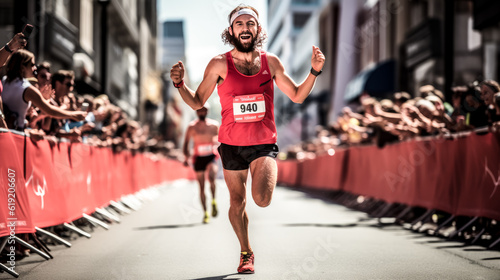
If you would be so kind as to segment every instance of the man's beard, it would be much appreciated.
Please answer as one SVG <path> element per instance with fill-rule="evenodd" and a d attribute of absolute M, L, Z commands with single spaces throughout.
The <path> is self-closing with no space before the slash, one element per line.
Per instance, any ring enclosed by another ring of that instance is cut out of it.
<path fill-rule="evenodd" d="M 255 37 L 250 33 L 241 33 L 240 36 L 244 34 L 246 35 L 250 35 L 253 39 L 248 43 L 245 44 L 241 43 L 239 38 L 235 37 L 233 37 L 234 39 L 234 45 L 236 49 L 240 52 L 247 53 L 252 51 L 255 50 L 256 44 L 257 39 L 259 34 L 257 33 Z"/>
<path fill-rule="evenodd" d="M 205 121 L 206 117 L 205 115 L 201 115 L 199 116 L 198 117 L 200 121 Z"/>

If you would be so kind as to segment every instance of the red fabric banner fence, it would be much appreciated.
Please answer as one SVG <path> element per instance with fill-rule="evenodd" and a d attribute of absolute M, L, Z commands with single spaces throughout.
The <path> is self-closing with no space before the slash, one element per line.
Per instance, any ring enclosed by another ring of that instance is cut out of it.
<path fill-rule="evenodd" d="M 30 233 L 35 232 L 32 220 L 30 206 L 27 195 L 27 188 L 25 183 L 23 158 L 24 154 L 24 137 L 8 133 L 1 133 L 0 136 L 0 224 L 0 236 L 6 236 L 12 233 Z"/>
<path fill-rule="evenodd" d="M 500 134 L 489 133 L 485 135 L 472 134 L 458 139 L 436 139 L 419 141 L 415 140 L 387 146 L 382 149 L 372 146 L 354 147 L 338 151 L 332 156 L 320 156 L 314 159 L 299 161 L 294 160 L 278 161 L 278 183 L 290 186 L 297 186 L 329 190 L 341 190 L 382 200 L 391 203 L 395 202 L 409 205 L 441 210 L 457 215 L 480 216 L 500 220 Z"/>
<path fill-rule="evenodd" d="M 114 153 L 108 148 L 92 147 L 84 144 L 60 143 L 53 145 L 46 141 L 33 142 L 23 136 L 0 132 L 0 236 L 5 236 L 11 234 L 7 223 L 15 218 L 17 222 L 16 233 L 24 233 L 35 232 L 34 227 L 49 227 L 81 218 L 83 213 L 89 214 L 95 211 L 95 208 L 107 206 L 111 200 L 117 200 L 121 197 L 164 182 L 179 179 L 195 179 L 194 171 L 177 161 L 162 159 L 157 161 L 156 156 L 126 151 Z M 15 206 L 15 216 L 9 216 L 9 198 L 11 181 L 15 181 L 15 198 L 12 202 Z M 15 180 L 10 177 L 15 176 Z"/>

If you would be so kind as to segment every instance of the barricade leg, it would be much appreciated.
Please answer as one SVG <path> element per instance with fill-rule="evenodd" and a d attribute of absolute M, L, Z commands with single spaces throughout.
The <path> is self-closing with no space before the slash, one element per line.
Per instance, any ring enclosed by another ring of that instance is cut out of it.
<path fill-rule="evenodd" d="M 13 268 L 12 269 L 8 267 L 1 263 L 0 264 L 0 271 L 4 271 L 8 273 L 12 276 L 16 278 L 20 277 L 18 276 L 20 275 L 16 272 L 15 272 Z M 6 237 L 4 237 L 0 238 L 0 252 L 1 252 L 7 243 L 8 239 L 7 235 Z"/>
<path fill-rule="evenodd" d="M 7 236 L 3 237 L 1 237 L 0 240 L 0 253 L 3 250 L 7 243 L 9 237 Z"/>
<path fill-rule="evenodd" d="M 449 235 L 448 238 L 451 239 L 457 235 L 459 233 L 466 229 L 474 223 L 479 217 L 477 216 L 475 216 L 461 228 L 456 230 Z"/>
<path fill-rule="evenodd" d="M 139 210 L 141 204 L 139 200 L 132 196 L 126 196 L 121 199 L 121 203 L 122 203 L 126 206 L 135 211 Z"/>
<path fill-rule="evenodd" d="M 38 234 L 41 234 L 49 237 L 66 246 L 66 247 L 70 247 L 73 245 L 67 241 L 52 233 L 37 227 L 35 227 L 36 230 Z"/>
<path fill-rule="evenodd" d="M 410 229 L 417 231 L 425 222 L 425 221 L 435 213 L 435 210 L 433 209 L 429 209 L 422 215 L 411 223 L 411 225 Z"/>
<path fill-rule="evenodd" d="M 371 215 L 375 218 L 381 218 L 389 212 L 394 205 L 393 203 L 389 203 L 384 205 L 380 208 Z"/>
<path fill-rule="evenodd" d="M 50 249 L 44 244 L 39 240 L 38 239 L 34 233 L 31 233 L 30 236 L 33 241 L 34 241 L 38 248 L 39 248 L 45 253 L 52 259 L 53 259 L 53 256 L 49 253 Z"/>
<path fill-rule="evenodd" d="M 120 218 L 115 215 L 111 214 L 110 212 L 103 208 L 96 208 L 95 210 L 97 213 L 118 223 L 120 223 Z"/>
<path fill-rule="evenodd" d="M 442 223 L 438 225 L 436 229 L 431 233 L 430 231 L 429 234 L 432 235 L 437 236 L 439 233 L 439 231 L 451 222 L 456 218 L 455 215 L 452 215 Z"/>
<path fill-rule="evenodd" d="M 122 213 L 129 214 L 132 212 L 129 210 L 121 204 L 112 200 L 111 202 L 110 200 L 110 206 L 111 206 L 116 209 Z"/>
<path fill-rule="evenodd" d="M 491 243 L 488 247 L 488 249 L 492 249 L 493 248 L 498 244 L 500 243 L 500 236 L 498 239 Z"/>
<path fill-rule="evenodd" d="M 8 273 L 14 277 L 17 278 L 19 277 L 19 274 L 12 269 L 8 268 L 8 267 L 1 263 L 0 264 L 0 270 L 4 271 Z"/>
<path fill-rule="evenodd" d="M 483 227 L 481 230 L 470 243 L 471 244 L 475 244 L 481 237 L 486 231 L 486 227 Z"/>
<path fill-rule="evenodd" d="M 21 245 L 27 248 L 28 248 L 33 251 L 47 260 L 49 260 L 51 257 L 38 249 L 30 244 L 21 239 L 16 236 L 14 236 L 15 241 L 19 243 Z"/>
<path fill-rule="evenodd" d="M 414 209 L 413 208 L 412 206 L 407 206 L 406 208 L 399 213 L 396 217 L 396 223 L 401 222 L 401 223 L 403 222 L 403 218 Z"/>
<path fill-rule="evenodd" d="M 85 219 L 92 224 L 96 226 L 100 226 L 107 230 L 109 230 L 109 226 L 103 222 L 91 216 L 84 213 L 83 216 L 84 220 Z"/>
<path fill-rule="evenodd" d="M 84 231 L 73 225 L 66 223 L 64 223 L 63 226 L 68 229 L 73 231 L 85 237 L 90 238 L 91 238 L 91 234 L 88 233 Z"/>

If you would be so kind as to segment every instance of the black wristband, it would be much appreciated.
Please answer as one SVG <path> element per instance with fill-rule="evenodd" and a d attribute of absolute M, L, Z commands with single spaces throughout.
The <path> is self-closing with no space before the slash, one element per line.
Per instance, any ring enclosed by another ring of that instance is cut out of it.
<path fill-rule="evenodd" d="M 322 73 L 322 70 L 319 71 L 319 72 L 315 70 L 313 70 L 315 69 L 311 67 L 311 71 L 310 69 L 311 74 L 317 77 L 318 76 Z"/>
<path fill-rule="evenodd" d="M 4 49 L 10 53 L 13 53 L 13 50 L 11 49 L 10 48 L 7 43 L 4 47 Z"/>

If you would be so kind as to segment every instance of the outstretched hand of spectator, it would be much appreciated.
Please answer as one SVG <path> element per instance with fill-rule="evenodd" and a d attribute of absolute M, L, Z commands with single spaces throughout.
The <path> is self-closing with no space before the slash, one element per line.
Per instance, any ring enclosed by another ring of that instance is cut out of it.
<path fill-rule="evenodd" d="M 87 112 L 81 111 L 73 111 L 75 112 L 70 112 L 72 113 L 70 118 L 76 121 L 81 121 L 85 120 L 86 115 L 87 117 Z"/>
<path fill-rule="evenodd" d="M 22 33 L 16 33 L 13 38 L 7 43 L 9 47 L 12 51 L 16 51 L 23 48 L 27 45 L 27 41 Z"/>
<path fill-rule="evenodd" d="M 55 95 L 55 91 L 50 84 L 47 84 L 39 89 L 42 95 L 45 99 L 49 99 L 53 96 Z"/>

